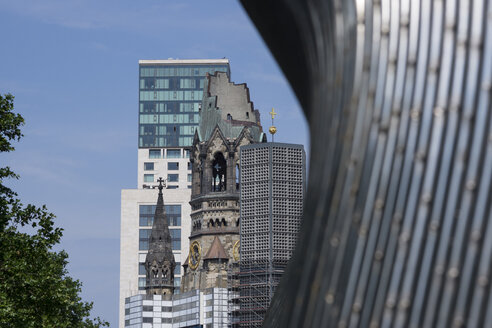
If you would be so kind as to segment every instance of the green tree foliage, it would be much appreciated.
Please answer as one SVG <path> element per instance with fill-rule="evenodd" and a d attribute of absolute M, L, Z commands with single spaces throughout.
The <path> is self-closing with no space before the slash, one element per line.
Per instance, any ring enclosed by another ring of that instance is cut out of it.
<path fill-rule="evenodd" d="M 89 317 L 93 304 L 82 301 L 79 295 L 82 283 L 69 277 L 66 267 L 68 255 L 63 251 L 56 252 L 52 248 L 61 241 L 62 229 L 54 226 L 55 216 L 47 211 L 46 207 L 38 208 L 32 205 L 23 205 L 15 192 L 3 184 L 6 179 L 18 179 L 17 175 L 8 167 L 2 167 L 0 171 L 0 327 L 20 327 L 25 328 L 36 327 L 78 328 L 110 326 L 107 322 L 102 322 L 98 317 L 92 321 Z M 24 119 L 20 115 L 13 112 L 13 96 L 9 94 L 4 96 L 0 95 L 0 152 L 9 152 L 15 150 L 11 141 L 18 141 L 22 136 L 20 128 L 24 123 Z"/>

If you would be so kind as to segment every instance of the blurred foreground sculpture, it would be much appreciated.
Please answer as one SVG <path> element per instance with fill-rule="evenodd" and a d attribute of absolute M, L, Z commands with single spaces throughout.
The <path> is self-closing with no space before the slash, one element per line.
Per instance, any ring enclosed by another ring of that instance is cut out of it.
<path fill-rule="evenodd" d="M 492 1 L 400 1 L 286 0 L 280 1 L 240 0 L 268 45 L 293 88 L 305 112 L 311 131 L 311 157 L 303 226 L 296 253 L 273 300 L 265 322 L 265 327 L 479 327 L 492 325 L 492 210 L 491 182 L 492 176 Z"/>

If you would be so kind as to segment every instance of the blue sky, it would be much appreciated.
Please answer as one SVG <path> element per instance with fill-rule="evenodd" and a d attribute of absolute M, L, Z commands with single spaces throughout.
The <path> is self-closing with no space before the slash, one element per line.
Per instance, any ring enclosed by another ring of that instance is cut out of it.
<path fill-rule="evenodd" d="M 247 82 L 255 108 L 260 109 L 263 126 L 267 128 L 270 124 L 269 111 L 273 105 L 279 114 L 276 119 L 278 130 L 275 141 L 309 144 L 307 127 L 298 103 L 274 60 L 238 2 L 229 0 L 203 1 L 42 0 L 0 0 L 0 31 L 2 46 L 0 54 L 0 93 L 12 93 L 15 97 L 15 109 L 25 117 L 24 137 L 13 153 L 0 155 L 1 166 L 10 165 L 22 178 L 11 184 L 25 203 L 44 204 L 57 216 L 57 224 L 65 229 L 61 247 L 70 254 L 69 274 L 83 282 L 83 299 L 95 302 L 93 314 L 110 321 L 112 328 L 117 326 L 119 267 L 120 189 L 135 188 L 137 181 L 137 133 L 138 59 L 197 58 L 230 58 L 232 80 L 237 83 Z"/>

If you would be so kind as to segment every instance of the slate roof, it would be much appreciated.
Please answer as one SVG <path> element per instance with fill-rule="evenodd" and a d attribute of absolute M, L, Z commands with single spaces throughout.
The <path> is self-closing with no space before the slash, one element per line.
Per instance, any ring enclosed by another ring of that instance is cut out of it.
<path fill-rule="evenodd" d="M 209 259 L 227 259 L 229 258 L 227 254 L 218 237 L 216 235 L 215 237 L 210 248 L 204 258 L 204 260 Z"/>

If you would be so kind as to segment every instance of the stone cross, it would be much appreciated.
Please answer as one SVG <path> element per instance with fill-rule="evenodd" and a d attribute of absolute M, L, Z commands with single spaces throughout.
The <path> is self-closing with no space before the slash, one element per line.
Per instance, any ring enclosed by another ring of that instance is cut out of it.
<path fill-rule="evenodd" d="M 156 181 L 159 182 L 159 187 L 158 185 L 159 190 L 162 190 L 165 186 L 165 181 L 162 177 L 158 177 L 160 178 Z"/>

